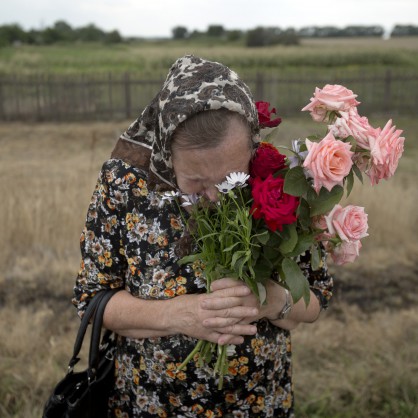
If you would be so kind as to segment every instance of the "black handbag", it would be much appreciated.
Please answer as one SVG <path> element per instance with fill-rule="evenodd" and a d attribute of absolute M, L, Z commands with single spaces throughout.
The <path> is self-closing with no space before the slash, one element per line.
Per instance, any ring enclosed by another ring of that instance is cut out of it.
<path fill-rule="evenodd" d="M 113 333 L 107 330 L 103 337 L 102 343 L 100 345 L 103 315 L 107 302 L 118 290 L 107 290 L 98 292 L 91 300 L 82 319 L 75 342 L 73 355 L 69 363 L 67 373 L 63 379 L 57 384 L 45 405 L 42 418 L 103 418 L 107 416 L 109 394 L 114 385 L 115 378 L 114 371 L 113 351 L 115 347 Z M 74 367 L 80 359 L 78 357 L 87 328 L 93 317 L 91 335 L 88 365 L 88 369 L 78 372 L 74 372 Z"/>

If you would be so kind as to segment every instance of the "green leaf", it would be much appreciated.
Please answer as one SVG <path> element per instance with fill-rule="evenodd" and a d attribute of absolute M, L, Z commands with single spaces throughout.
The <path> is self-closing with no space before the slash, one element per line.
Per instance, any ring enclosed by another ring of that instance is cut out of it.
<path fill-rule="evenodd" d="M 196 253 L 198 254 L 194 254 L 186 256 L 180 259 L 177 263 L 180 265 L 182 265 L 192 263 L 200 259 L 201 259 L 202 255 L 201 253 Z"/>
<path fill-rule="evenodd" d="M 269 239 L 266 245 L 271 247 L 275 247 L 279 246 L 283 239 L 287 239 L 289 237 L 285 235 L 280 235 L 285 232 L 283 231 L 280 232 L 276 231 L 274 233 L 270 233 L 269 235 Z"/>
<path fill-rule="evenodd" d="M 234 271 L 238 273 L 239 277 L 242 277 L 243 273 L 243 269 L 246 262 L 247 261 L 245 257 L 241 257 L 237 259 L 234 265 Z"/>
<path fill-rule="evenodd" d="M 266 245 L 270 237 L 269 235 L 269 231 L 267 230 L 266 230 L 262 232 L 262 233 L 254 235 L 254 239 L 255 237 L 261 244 Z"/>
<path fill-rule="evenodd" d="M 269 246 L 265 246 L 263 249 L 263 253 L 266 258 L 270 260 L 274 260 L 279 256 L 279 252 L 278 248 L 271 247 Z"/>
<path fill-rule="evenodd" d="M 284 192 L 291 195 L 296 196 L 301 196 L 308 191 L 309 185 L 305 176 L 303 168 L 298 166 L 291 169 L 286 173 L 284 187 Z"/>
<path fill-rule="evenodd" d="M 350 195 L 353 188 L 354 182 L 354 177 L 353 170 L 350 170 L 349 174 L 348 175 L 345 180 L 346 180 L 347 188 L 347 197 Z"/>
<path fill-rule="evenodd" d="M 273 269 L 272 265 L 264 261 L 257 263 L 254 267 L 255 277 L 259 280 L 263 278 L 269 278 L 271 274 Z"/>
<path fill-rule="evenodd" d="M 296 213 L 297 213 L 299 223 L 303 229 L 308 229 L 311 225 L 312 219 L 311 221 L 310 212 L 310 208 L 308 203 L 305 199 L 301 198 L 300 200 L 300 204 L 299 205 Z"/>
<path fill-rule="evenodd" d="M 245 252 L 243 251 L 238 251 L 234 253 L 232 257 L 231 266 L 233 268 L 235 268 L 235 264 L 237 263 L 238 259 L 242 258 L 245 254 Z"/>
<path fill-rule="evenodd" d="M 324 136 L 322 136 L 318 134 L 314 135 L 312 135 L 305 137 L 311 141 L 319 141 L 324 138 L 322 137 Z"/>
<path fill-rule="evenodd" d="M 285 240 L 282 241 L 279 247 L 279 248 L 283 254 L 286 254 L 291 252 L 295 247 L 297 243 L 298 239 L 298 234 L 296 228 L 296 223 L 295 223 L 288 225 L 284 225 L 284 230 L 285 228 L 288 230 L 289 234 L 289 239 Z"/>
<path fill-rule="evenodd" d="M 294 302 L 295 303 L 303 297 L 305 301 L 306 305 L 308 305 L 310 297 L 310 291 L 308 282 L 297 263 L 293 260 L 289 258 L 285 258 L 282 263 L 282 268 L 281 268 L 283 276 L 291 294 Z"/>
<path fill-rule="evenodd" d="M 348 143 L 352 144 L 351 145 L 352 150 L 354 151 L 356 148 L 357 142 L 353 136 L 349 136 L 343 140 L 343 142 Z"/>
<path fill-rule="evenodd" d="M 339 203 L 344 193 L 344 189 L 340 186 L 334 186 L 330 192 L 326 188 L 322 187 L 318 196 L 314 190 L 308 191 L 308 202 L 311 208 L 310 213 L 311 217 L 318 215 L 324 214 L 328 212 L 338 203 Z"/>
<path fill-rule="evenodd" d="M 297 257 L 297 256 L 305 253 L 311 246 L 313 244 L 315 235 L 313 234 L 309 234 L 305 235 L 300 235 L 297 243 L 294 249 L 291 253 L 287 254 L 288 257 Z"/>
<path fill-rule="evenodd" d="M 357 166 L 357 165 L 354 164 L 352 167 L 353 170 L 357 177 L 360 181 L 362 183 L 363 183 L 363 179 L 362 174 L 360 170 Z"/>
<path fill-rule="evenodd" d="M 232 245 L 228 247 L 223 250 L 224 252 L 228 252 L 232 250 L 234 248 L 239 244 L 241 243 L 239 242 L 237 242 Z"/>

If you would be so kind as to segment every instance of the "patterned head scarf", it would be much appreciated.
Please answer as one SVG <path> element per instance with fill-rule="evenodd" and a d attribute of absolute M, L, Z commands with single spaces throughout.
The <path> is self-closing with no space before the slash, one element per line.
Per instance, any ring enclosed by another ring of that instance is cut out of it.
<path fill-rule="evenodd" d="M 121 136 L 119 142 L 127 142 L 136 144 L 151 150 L 149 169 L 159 180 L 172 187 L 177 187 L 171 157 L 171 139 L 175 130 L 180 123 L 199 112 L 224 108 L 238 113 L 244 116 L 249 123 L 253 136 L 259 132 L 257 111 L 249 88 L 241 80 L 237 74 L 222 64 L 205 60 L 191 55 L 187 55 L 177 60 L 172 66 L 161 90 L 144 110 L 139 118 Z M 117 157 L 114 152 L 111 157 Z"/>

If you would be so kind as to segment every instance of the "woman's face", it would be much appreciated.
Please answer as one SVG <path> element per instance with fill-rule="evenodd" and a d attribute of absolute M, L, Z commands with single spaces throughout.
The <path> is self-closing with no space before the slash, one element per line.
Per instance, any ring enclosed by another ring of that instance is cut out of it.
<path fill-rule="evenodd" d="M 225 180 L 226 176 L 233 172 L 243 172 L 248 173 L 250 160 L 252 153 L 250 149 L 248 127 L 236 119 L 232 119 L 230 123 L 225 136 L 219 145 L 215 148 L 203 149 L 177 149 L 173 148 L 172 160 L 178 186 L 182 193 L 189 194 L 196 194 L 205 195 L 210 201 L 216 201 L 218 192 L 215 186 Z"/>

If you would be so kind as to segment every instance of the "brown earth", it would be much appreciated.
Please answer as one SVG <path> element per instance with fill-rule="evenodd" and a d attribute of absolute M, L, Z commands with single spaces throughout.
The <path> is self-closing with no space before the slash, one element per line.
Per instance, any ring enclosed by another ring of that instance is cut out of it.
<path fill-rule="evenodd" d="M 418 305 L 418 263 L 414 265 L 392 265 L 380 270 L 352 266 L 348 267 L 331 266 L 330 270 L 334 278 L 334 293 L 328 314 L 339 316 L 339 307 L 343 305 L 355 305 L 364 313 L 373 313 L 380 310 L 395 310 L 411 308 Z M 5 305 L 12 306 L 30 306 L 35 310 L 42 306 L 48 305 L 55 312 L 62 312 L 71 307 L 71 284 L 65 288 L 57 286 L 53 289 L 49 286 L 40 286 L 36 284 L 41 282 L 41 278 L 28 280 L 15 280 L 4 279 L 0 286 L 0 308 Z"/>

